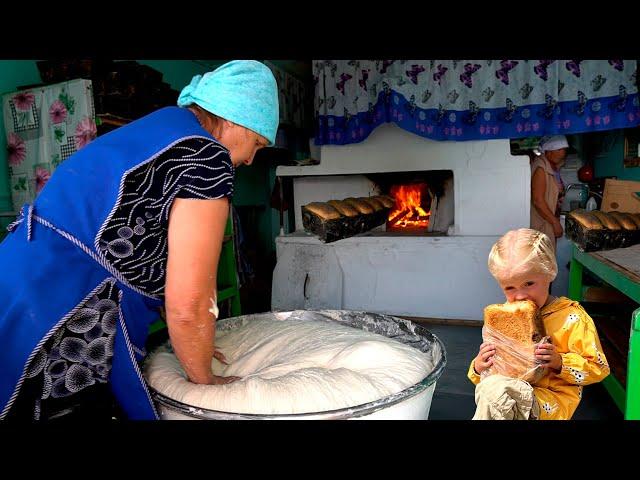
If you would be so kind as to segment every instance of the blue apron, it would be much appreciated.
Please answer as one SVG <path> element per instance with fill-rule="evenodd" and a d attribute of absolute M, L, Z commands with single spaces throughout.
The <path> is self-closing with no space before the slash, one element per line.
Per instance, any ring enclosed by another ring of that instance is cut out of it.
<path fill-rule="evenodd" d="M 16 399 L 25 380 L 28 367 L 38 351 L 97 289 L 109 283 L 118 287 L 119 297 L 115 336 L 108 380 L 112 391 L 121 408 L 130 419 L 158 419 L 157 414 L 140 369 L 149 325 L 158 318 L 158 309 L 164 302 L 162 297 L 150 295 L 128 281 L 105 258 L 98 245 L 98 238 L 121 199 L 123 182 L 127 173 L 153 159 L 176 143 L 190 137 L 212 138 L 200 125 L 194 114 L 183 108 L 167 107 L 98 138 L 77 152 L 60 165 L 32 205 L 24 205 L 20 219 L 10 226 L 12 232 L 0 246 L 0 347 L 0 419 L 6 417 Z"/>

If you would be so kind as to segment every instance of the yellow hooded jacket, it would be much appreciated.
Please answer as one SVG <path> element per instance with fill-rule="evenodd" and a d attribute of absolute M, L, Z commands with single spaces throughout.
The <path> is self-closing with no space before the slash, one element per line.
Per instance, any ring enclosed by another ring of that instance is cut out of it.
<path fill-rule="evenodd" d="M 594 322 L 578 302 L 564 297 L 560 297 L 540 310 L 546 332 L 562 357 L 562 370 L 558 373 L 550 372 L 534 385 L 534 395 L 540 405 L 540 420 L 570 420 L 581 399 L 583 386 L 601 381 L 611 372 L 601 346 Z M 476 386 L 481 380 L 481 376 L 475 373 L 473 359 L 468 372 L 468 377 Z"/>

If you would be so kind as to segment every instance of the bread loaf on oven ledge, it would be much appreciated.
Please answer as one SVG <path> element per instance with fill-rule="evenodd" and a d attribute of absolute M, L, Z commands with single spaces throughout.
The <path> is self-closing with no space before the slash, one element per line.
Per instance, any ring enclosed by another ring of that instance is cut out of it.
<path fill-rule="evenodd" d="M 327 202 L 327 203 L 336 209 L 338 212 L 347 217 L 354 217 L 360 215 L 357 209 L 345 202 L 340 200 L 331 200 Z"/>
<path fill-rule="evenodd" d="M 333 207 L 333 206 L 326 203 L 317 202 L 313 202 L 303 206 L 305 208 L 311 212 L 324 220 L 334 220 L 339 218 L 342 216 L 340 212 Z"/>
<path fill-rule="evenodd" d="M 359 197 L 358 200 L 361 200 L 370 205 L 376 212 L 386 208 L 385 207 L 385 206 L 381 201 L 374 197 Z"/>
<path fill-rule="evenodd" d="M 395 203 L 395 200 L 385 195 L 378 195 L 380 196 L 372 197 L 379 201 L 383 204 L 385 208 L 390 208 L 394 207 Z"/>
<path fill-rule="evenodd" d="M 546 373 L 545 369 L 538 365 L 535 358 L 535 345 L 544 339 L 545 335 L 544 327 L 536 304 L 528 300 L 509 303 L 488 305 L 484 311 L 483 341 L 494 344 L 496 348 L 493 365 L 482 374 L 489 375 L 495 373 L 522 379 L 530 383 L 535 383 Z"/>
<path fill-rule="evenodd" d="M 362 214 L 371 214 L 375 211 L 371 205 L 363 200 L 350 197 L 343 200 L 345 202 L 349 204 L 358 210 Z"/>

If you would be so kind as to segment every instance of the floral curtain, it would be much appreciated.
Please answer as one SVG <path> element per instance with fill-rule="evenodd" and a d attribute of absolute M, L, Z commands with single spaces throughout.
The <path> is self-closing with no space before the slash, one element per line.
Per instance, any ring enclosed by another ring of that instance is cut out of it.
<path fill-rule="evenodd" d="M 348 144 L 363 141 L 379 124 L 391 122 L 406 130 L 430 139 L 456 141 L 537 136 L 626 128 L 640 125 L 637 60 L 313 60 L 315 90 L 315 144 Z"/>
<path fill-rule="evenodd" d="M 93 140 L 97 134 L 91 80 L 78 79 L 53 85 L 5 94 L 2 98 L 3 104 L 3 116 L 6 132 L 7 158 L 13 209 L 18 210 L 23 204 L 32 202 L 61 162 Z"/>

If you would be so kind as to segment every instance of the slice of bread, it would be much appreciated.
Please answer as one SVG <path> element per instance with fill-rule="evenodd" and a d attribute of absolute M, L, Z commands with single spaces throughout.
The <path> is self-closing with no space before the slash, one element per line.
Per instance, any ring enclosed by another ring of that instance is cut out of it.
<path fill-rule="evenodd" d="M 495 304 L 487 306 L 484 310 L 484 323 L 498 332 L 523 345 L 530 345 L 539 342 L 545 335 L 543 325 L 539 317 L 538 309 L 535 303 L 529 300 L 500 304 Z"/>
<path fill-rule="evenodd" d="M 486 374 L 498 373 L 513 378 L 517 378 L 534 384 L 547 373 L 547 369 L 538 364 L 535 358 L 535 344 L 543 340 L 545 333 L 538 309 L 535 303 L 529 300 L 509 303 L 489 305 L 484 309 L 484 320 L 486 329 L 483 327 L 483 340 L 494 344 L 496 349 L 493 364 Z"/>

